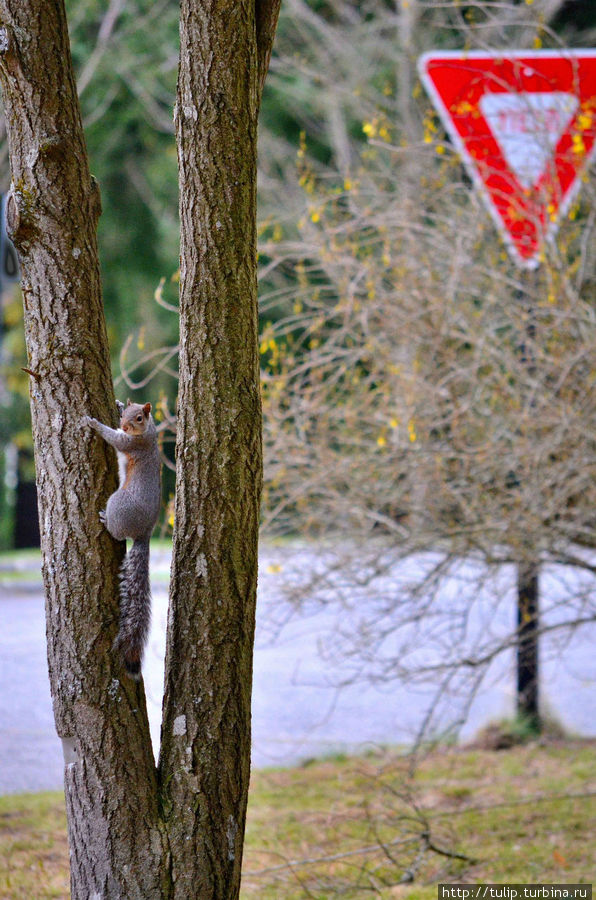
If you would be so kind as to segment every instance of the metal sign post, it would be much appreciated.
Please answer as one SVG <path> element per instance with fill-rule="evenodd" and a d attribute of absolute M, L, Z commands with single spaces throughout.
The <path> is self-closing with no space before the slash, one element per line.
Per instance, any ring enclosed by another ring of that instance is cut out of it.
<path fill-rule="evenodd" d="M 513 50 L 428 52 L 418 60 L 419 75 L 466 169 L 483 200 L 516 265 L 527 270 L 537 270 L 546 243 L 553 240 L 562 217 L 567 213 L 580 187 L 583 174 L 596 155 L 596 50 L 541 51 Z M 518 563 L 517 711 L 539 727 L 538 652 L 539 609 L 539 563 L 525 559 Z M 531 348 L 535 336 L 531 314 L 520 352 L 530 374 L 536 365 Z M 528 272 L 526 290 L 518 292 L 517 302 L 530 304 L 535 281 Z"/>
<path fill-rule="evenodd" d="M 517 636 L 516 659 L 516 713 L 538 731 L 541 727 L 539 693 L 539 561 L 525 558 L 517 564 Z M 533 314 L 534 295 L 538 280 L 535 270 L 522 273 L 524 288 L 518 291 L 517 299 L 521 307 L 525 306 L 528 318 L 524 326 L 524 333 L 519 352 L 520 360 L 530 377 L 534 375 L 536 370 L 535 355 L 533 346 L 536 334 L 535 321 Z M 530 406 L 534 406 L 534 401 L 530 398 Z"/>

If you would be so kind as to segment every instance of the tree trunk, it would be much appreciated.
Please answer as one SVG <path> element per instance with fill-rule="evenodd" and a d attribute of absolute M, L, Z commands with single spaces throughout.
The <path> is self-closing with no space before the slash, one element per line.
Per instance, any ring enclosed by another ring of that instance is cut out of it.
<path fill-rule="evenodd" d="M 99 523 L 98 514 L 117 481 L 113 451 L 80 423 L 85 414 L 108 423 L 116 418 L 95 240 L 100 196 L 89 170 L 71 62 L 63 0 L 0 0 L 0 74 L 6 111 L 12 175 L 8 222 L 21 262 L 47 614 L 48 658 L 56 725 L 64 747 L 72 897 L 154 900 L 165 898 L 234 898 L 238 896 L 250 753 L 250 701 L 261 462 L 256 323 L 255 171 L 257 112 L 280 3 L 182 3 L 182 51 L 177 119 L 180 148 L 182 232 L 181 362 L 175 550 L 169 622 L 162 752 L 158 779 L 152 754 L 143 687 L 126 678 L 111 647 L 118 626 L 117 569 L 123 550 Z"/>
<path fill-rule="evenodd" d="M 102 307 L 96 235 L 100 204 L 98 185 L 90 177 L 69 48 L 63 3 L 34 0 L 2 0 L 0 38 L 1 74 L 7 121 L 12 177 L 7 219 L 21 264 L 37 481 L 47 624 L 49 674 L 56 726 L 65 750 L 65 787 L 71 856 L 72 898 L 128 896 L 142 898 L 154 895 L 159 883 L 159 867 L 154 864 L 163 852 L 157 813 L 156 781 L 143 690 L 124 678 L 110 649 L 118 626 L 117 569 L 122 550 L 99 523 L 98 512 L 116 483 L 114 453 L 80 424 L 86 413 L 108 422 L 116 418 L 106 331 Z M 129 845 L 133 834 L 140 857 L 132 872 Z"/>
<path fill-rule="evenodd" d="M 223 0 L 200 3 L 184 0 L 181 5 L 181 49 L 176 113 L 181 215 L 180 380 L 178 411 L 175 532 L 166 663 L 167 674 L 159 774 L 173 852 L 174 898 L 199 897 L 233 898 L 238 895 L 250 765 L 250 708 L 257 569 L 257 548 L 262 464 L 256 272 L 256 149 L 258 108 L 279 4 L 256 5 L 246 0 L 231 5 Z"/>

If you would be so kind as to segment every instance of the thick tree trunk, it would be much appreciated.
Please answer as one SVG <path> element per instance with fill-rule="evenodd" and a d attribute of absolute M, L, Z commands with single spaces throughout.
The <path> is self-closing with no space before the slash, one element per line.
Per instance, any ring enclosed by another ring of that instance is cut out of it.
<path fill-rule="evenodd" d="M 95 230 L 100 209 L 99 190 L 90 177 L 72 69 L 63 0 L 0 0 L 0 76 L 6 109 L 12 173 L 9 224 L 21 260 L 47 612 L 48 657 L 56 726 L 65 749 L 65 778 L 73 899 L 142 900 L 238 897 L 250 760 L 250 703 L 261 464 L 257 339 L 255 209 L 257 113 L 280 2 L 182 2 L 182 49 L 177 116 L 181 183 L 182 242 L 181 351 L 175 548 L 168 633 L 163 736 L 158 781 L 151 748 L 143 688 L 125 677 L 111 648 L 118 624 L 117 568 L 122 552 L 98 521 L 98 513 L 116 483 L 113 451 L 80 423 L 87 413 L 105 422 L 116 419 L 102 304 Z"/>

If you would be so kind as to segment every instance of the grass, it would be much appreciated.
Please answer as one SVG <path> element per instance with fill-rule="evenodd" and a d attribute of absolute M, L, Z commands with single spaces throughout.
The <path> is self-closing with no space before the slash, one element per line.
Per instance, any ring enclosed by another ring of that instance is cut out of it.
<path fill-rule="evenodd" d="M 9 588 L 13 586 L 18 589 L 22 584 L 42 586 L 41 561 L 41 553 L 39 549 L 14 550 L 0 553 L 0 587 Z M 158 538 L 152 538 L 151 547 L 153 555 L 152 566 L 152 582 L 167 586 L 169 582 L 169 554 L 171 550 L 171 540 Z M 160 560 L 156 562 L 155 556 L 167 554 L 166 560 Z"/>
<path fill-rule="evenodd" d="M 0 586 L 8 587 L 13 585 L 17 587 L 23 583 L 37 582 L 41 585 L 42 580 L 41 573 L 41 555 L 39 549 L 27 549 L 23 550 L 14 550 L 0 553 Z"/>
<path fill-rule="evenodd" d="M 49 898 L 68 898 L 68 853 L 63 793 L 0 796 L 0 900 L 26 900 L 45 900 Z"/>
<path fill-rule="evenodd" d="M 362 757 L 339 756 L 290 769 L 264 770 L 253 772 L 247 827 L 242 898 L 265 900 L 325 900 L 340 895 L 350 900 L 372 896 L 388 900 L 435 900 L 438 881 L 533 883 L 586 882 L 593 873 L 596 854 L 596 742 L 554 740 L 542 745 L 536 742 L 500 751 L 475 748 L 435 750 L 420 762 L 412 780 L 408 776 L 408 760 L 389 750 Z M 56 793 L 0 797 L 0 900 L 41 900 L 68 897 L 68 858 L 63 797 Z M 409 869 L 414 881 L 400 884 Z"/>

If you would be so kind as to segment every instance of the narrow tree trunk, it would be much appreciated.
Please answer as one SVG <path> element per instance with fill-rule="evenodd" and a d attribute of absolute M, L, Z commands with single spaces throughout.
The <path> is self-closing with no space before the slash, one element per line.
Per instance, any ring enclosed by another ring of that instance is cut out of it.
<path fill-rule="evenodd" d="M 0 74 L 6 111 L 12 176 L 7 217 L 21 265 L 36 464 L 47 623 L 49 672 L 56 727 L 65 749 L 65 778 L 73 898 L 106 897 L 143 898 L 158 896 L 162 842 L 157 816 L 156 783 L 143 691 L 124 677 L 110 650 L 118 622 L 117 569 L 122 550 L 99 523 L 98 512 L 116 483 L 114 453 L 88 429 L 80 427 L 85 413 L 107 422 L 115 418 L 109 354 L 102 307 L 96 235 L 100 204 L 98 185 L 90 177 L 76 91 L 71 66 L 66 20 L 62 0 L 1 0 L 0 5 Z M 138 851 L 133 862 L 129 846 L 132 838 Z"/>
<path fill-rule="evenodd" d="M 256 4 L 247 0 L 232 4 L 222 0 L 200 3 L 184 0 L 181 5 L 181 48 L 176 116 L 180 185 L 181 245 L 180 348 L 180 389 L 178 405 L 175 534 L 166 664 L 167 675 L 160 763 L 160 775 L 172 851 L 173 896 L 180 900 L 193 896 L 231 899 L 238 896 L 250 765 L 250 708 L 262 457 L 257 325 L 256 252 L 256 149 L 258 108 L 279 4 Z"/>

